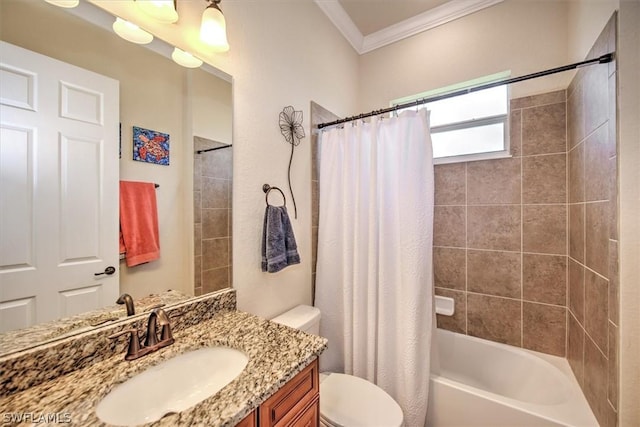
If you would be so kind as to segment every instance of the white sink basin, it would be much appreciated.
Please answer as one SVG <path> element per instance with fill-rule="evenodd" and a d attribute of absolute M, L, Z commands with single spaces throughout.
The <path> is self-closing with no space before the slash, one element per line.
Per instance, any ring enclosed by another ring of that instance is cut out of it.
<path fill-rule="evenodd" d="M 195 350 L 175 357 L 150 368 L 116 387 L 97 405 L 96 412 L 98 418 L 106 423 L 122 426 L 132 426 L 157 421 L 168 413 L 179 412 L 191 407 L 219 391 L 239 375 L 248 363 L 247 355 L 237 350 L 225 347 L 214 347 Z"/>

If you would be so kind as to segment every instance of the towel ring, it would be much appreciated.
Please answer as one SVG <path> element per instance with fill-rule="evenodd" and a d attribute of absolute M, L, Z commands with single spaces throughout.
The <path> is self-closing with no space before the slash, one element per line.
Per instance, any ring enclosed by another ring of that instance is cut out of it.
<path fill-rule="evenodd" d="M 282 195 L 284 203 L 283 206 L 287 207 L 286 206 L 286 198 L 282 190 L 279 188 L 275 186 L 271 186 L 268 184 L 264 184 L 262 188 L 265 193 L 265 201 L 268 206 L 269 204 L 268 197 L 271 190 L 277 190 Z"/>

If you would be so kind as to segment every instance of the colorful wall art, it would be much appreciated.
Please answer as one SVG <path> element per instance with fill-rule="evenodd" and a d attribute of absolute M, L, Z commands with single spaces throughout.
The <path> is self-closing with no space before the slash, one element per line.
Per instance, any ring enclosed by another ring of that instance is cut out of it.
<path fill-rule="evenodd" d="M 169 165 L 170 143 L 170 135 L 155 131 L 134 126 L 133 129 L 133 160 L 137 161 L 146 162 L 162 165 Z"/>

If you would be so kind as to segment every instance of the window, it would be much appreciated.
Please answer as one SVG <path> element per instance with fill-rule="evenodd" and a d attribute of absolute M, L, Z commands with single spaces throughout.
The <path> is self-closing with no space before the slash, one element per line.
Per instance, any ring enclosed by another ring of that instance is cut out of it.
<path fill-rule="evenodd" d="M 431 136 L 433 145 L 434 163 L 447 163 L 505 157 L 509 157 L 508 124 L 508 86 L 504 85 L 424 104 L 419 108 L 427 108 L 430 112 Z M 509 71 L 489 76 L 392 101 L 392 106 L 478 86 L 503 79 L 509 76 Z"/>

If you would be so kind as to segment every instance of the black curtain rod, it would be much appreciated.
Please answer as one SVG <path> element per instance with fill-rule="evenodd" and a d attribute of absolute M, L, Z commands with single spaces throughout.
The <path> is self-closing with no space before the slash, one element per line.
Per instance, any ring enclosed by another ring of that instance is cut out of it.
<path fill-rule="evenodd" d="M 329 122 L 318 124 L 317 127 L 319 129 L 378 115 L 384 114 L 402 109 L 427 103 L 455 97 L 482 90 L 532 79 L 595 64 L 601 64 L 611 62 L 614 58 L 614 53 L 609 53 L 596 58 L 559 67 L 521 76 L 464 89 L 427 98 L 423 98 L 413 101 L 374 111 Z"/>
<path fill-rule="evenodd" d="M 213 151 L 222 149 L 227 148 L 232 146 L 232 144 L 228 144 L 223 146 L 207 149 L 201 150 L 197 150 L 196 153 L 199 154 L 211 151 Z"/>

